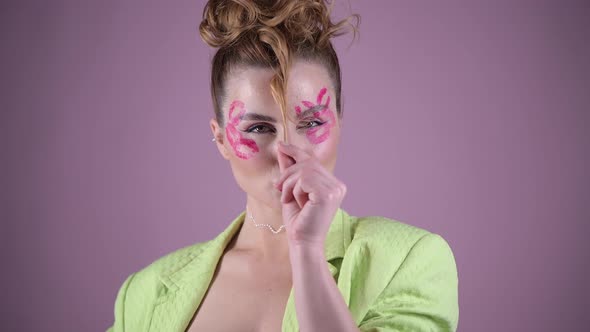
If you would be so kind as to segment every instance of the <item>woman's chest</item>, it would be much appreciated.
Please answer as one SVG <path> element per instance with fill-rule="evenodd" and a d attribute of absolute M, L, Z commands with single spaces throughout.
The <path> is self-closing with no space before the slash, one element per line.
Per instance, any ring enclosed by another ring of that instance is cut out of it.
<path fill-rule="evenodd" d="M 217 270 L 212 282 L 187 329 L 188 332 L 201 331 L 250 331 L 263 332 L 270 331 L 275 332 L 281 330 L 286 305 L 292 285 L 290 271 L 281 271 L 271 267 L 258 267 L 248 270 L 252 272 L 244 273 L 244 269 L 234 268 L 226 265 Z"/>

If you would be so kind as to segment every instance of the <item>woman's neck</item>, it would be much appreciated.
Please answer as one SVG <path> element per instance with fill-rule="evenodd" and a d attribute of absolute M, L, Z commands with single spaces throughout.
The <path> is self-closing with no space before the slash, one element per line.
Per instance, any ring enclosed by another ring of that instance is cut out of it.
<path fill-rule="evenodd" d="M 288 259 L 288 244 L 286 230 L 284 226 L 280 232 L 275 234 L 266 226 L 257 227 L 255 224 L 268 224 L 276 231 L 280 229 L 283 224 L 281 210 L 271 207 L 252 198 L 248 197 L 247 202 L 247 212 L 243 223 L 239 231 L 235 242 L 234 249 L 253 253 L 265 260 L 279 260 Z M 252 221 L 251 215 L 255 219 Z"/>

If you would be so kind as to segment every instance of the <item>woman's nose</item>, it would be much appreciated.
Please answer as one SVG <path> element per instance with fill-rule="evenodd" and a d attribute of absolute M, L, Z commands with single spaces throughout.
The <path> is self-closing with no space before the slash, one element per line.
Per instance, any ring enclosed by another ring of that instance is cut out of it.
<path fill-rule="evenodd" d="M 297 147 L 304 150 L 308 150 L 310 146 L 310 142 L 309 141 L 305 135 L 297 134 L 293 134 L 295 135 L 289 135 L 286 142 L 285 142 L 283 138 L 282 137 L 280 141 Z"/>
<path fill-rule="evenodd" d="M 305 135 L 295 133 L 288 136 L 287 139 L 287 143 L 296 147 L 311 154 L 313 153 L 311 145 L 309 141 Z M 288 167 L 289 166 L 297 161 L 291 157 L 283 158 L 287 156 L 281 156 L 279 152 L 279 142 L 285 142 L 283 136 L 275 140 L 273 148 L 277 161 L 280 159 L 284 166 Z"/>

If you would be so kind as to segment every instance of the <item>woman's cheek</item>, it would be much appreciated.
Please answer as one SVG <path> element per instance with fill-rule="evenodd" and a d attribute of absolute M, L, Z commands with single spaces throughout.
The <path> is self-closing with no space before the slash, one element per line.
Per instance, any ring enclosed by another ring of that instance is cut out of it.
<path fill-rule="evenodd" d="M 259 152 L 259 148 L 254 140 L 246 138 L 245 139 L 233 124 L 229 123 L 226 127 L 226 134 L 229 143 L 237 157 L 248 160 L 247 159 L 251 158 L 255 154 Z"/>
<path fill-rule="evenodd" d="M 319 144 L 327 140 L 330 136 L 331 130 L 335 123 L 335 117 L 333 112 L 329 109 L 325 109 L 314 114 L 317 118 L 327 118 L 327 121 L 321 126 L 309 129 L 306 134 L 309 141 L 313 144 Z"/>

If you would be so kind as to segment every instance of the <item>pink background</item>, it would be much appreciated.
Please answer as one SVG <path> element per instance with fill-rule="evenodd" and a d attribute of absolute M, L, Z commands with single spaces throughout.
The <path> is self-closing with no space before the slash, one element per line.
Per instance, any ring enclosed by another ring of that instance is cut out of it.
<path fill-rule="evenodd" d="M 350 35 L 336 41 L 343 69 L 344 130 L 336 174 L 350 188 L 342 208 L 354 215 L 382 215 L 442 234 L 454 250 L 460 278 L 460 331 L 574 331 L 589 327 L 590 196 L 589 175 L 590 34 L 587 1 L 350 1 L 351 8 L 362 16 L 360 40 L 347 49 Z M 2 162 L 2 311 L 2 331 L 102 331 L 112 323 L 115 294 L 126 276 L 172 250 L 216 236 L 244 207 L 245 197 L 235 183 L 229 167 L 212 145 L 208 121 L 212 115 L 208 83 L 211 52 L 199 39 L 197 30 L 204 1 L 55 1 L 7 1 L 0 4 L 2 83 L 0 91 Z M 338 5 L 338 13 L 347 13 L 346 5 Z"/>

